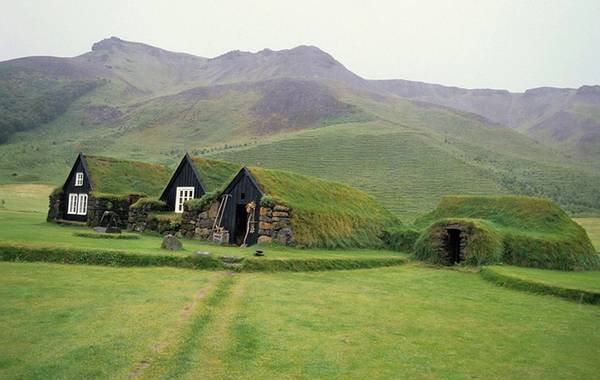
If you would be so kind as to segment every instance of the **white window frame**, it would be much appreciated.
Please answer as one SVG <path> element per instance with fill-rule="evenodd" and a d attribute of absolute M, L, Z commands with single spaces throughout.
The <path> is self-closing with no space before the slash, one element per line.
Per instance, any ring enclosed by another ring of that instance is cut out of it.
<path fill-rule="evenodd" d="M 88 198 L 88 194 L 79 194 L 78 196 L 77 209 L 77 215 L 87 215 Z"/>
<path fill-rule="evenodd" d="M 75 182 L 75 186 L 79 187 L 82 186 L 83 186 L 84 177 L 83 172 L 76 172 Z"/>
<path fill-rule="evenodd" d="M 175 213 L 183 213 L 184 209 L 184 205 L 185 201 L 189 200 L 194 198 L 195 192 L 195 187 L 177 187 L 175 194 L 175 210 L 174 208 Z"/>
<path fill-rule="evenodd" d="M 68 198 L 68 203 L 67 214 L 72 215 L 76 215 L 77 213 L 78 198 L 78 194 L 74 193 L 69 193 Z"/>

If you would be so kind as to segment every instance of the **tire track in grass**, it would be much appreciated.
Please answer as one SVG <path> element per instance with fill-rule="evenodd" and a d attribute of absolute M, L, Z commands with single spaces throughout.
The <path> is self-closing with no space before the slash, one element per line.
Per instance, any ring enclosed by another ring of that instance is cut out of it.
<path fill-rule="evenodd" d="M 229 296 L 222 305 L 206 330 L 206 334 L 198 344 L 196 348 L 193 367 L 181 377 L 192 379 L 229 378 L 234 377 L 230 367 L 232 363 L 237 363 L 237 358 L 230 355 L 232 347 L 236 347 L 238 343 L 236 331 L 236 319 L 239 314 L 239 309 L 244 296 L 249 278 L 254 277 L 251 275 L 238 275 L 236 284 L 232 288 Z"/>
<path fill-rule="evenodd" d="M 223 273 L 219 273 L 214 276 L 206 286 L 198 290 L 194 295 L 192 301 L 183 308 L 180 312 L 180 317 L 175 326 L 167 331 L 156 344 L 153 345 L 148 356 L 136 364 L 134 368 L 127 378 L 132 379 L 151 377 L 156 377 L 155 375 L 151 375 L 147 372 L 159 372 L 174 354 L 179 351 L 178 347 L 186 341 L 184 334 L 190 329 L 194 330 L 194 325 L 198 325 L 198 318 L 193 315 L 200 313 L 199 318 L 204 314 L 206 307 L 202 301 L 206 299 L 205 304 L 214 303 L 215 297 L 220 295 L 224 287 L 229 286 L 227 276 Z"/>

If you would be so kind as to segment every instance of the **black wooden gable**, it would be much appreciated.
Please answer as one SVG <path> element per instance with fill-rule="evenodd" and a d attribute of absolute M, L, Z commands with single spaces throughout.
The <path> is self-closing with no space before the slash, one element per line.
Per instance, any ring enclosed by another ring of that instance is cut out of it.
<path fill-rule="evenodd" d="M 236 191 L 234 190 L 241 185 L 246 189 L 253 187 L 255 188 L 255 191 L 260 198 L 265 194 L 249 170 L 244 166 L 236 175 L 223 191 L 222 194 L 231 194 Z M 242 182 L 247 182 L 243 184 Z"/>
<path fill-rule="evenodd" d="M 206 193 L 206 188 L 202 182 L 201 178 L 195 167 L 191 158 L 187 152 L 171 177 L 167 185 L 163 191 L 159 199 L 165 202 L 170 209 L 174 208 L 175 206 L 176 191 L 177 187 L 194 187 L 194 198 L 199 198 Z"/>
<path fill-rule="evenodd" d="M 71 169 L 64 183 L 62 188 L 64 193 L 75 190 L 80 193 L 88 193 L 93 190 L 93 185 L 85 157 L 82 153 L 79 153 L 76 160 Z M 83 186 L 75 188 L 75 174 L 82 171 L 84 179 L 83 182 Z"/>

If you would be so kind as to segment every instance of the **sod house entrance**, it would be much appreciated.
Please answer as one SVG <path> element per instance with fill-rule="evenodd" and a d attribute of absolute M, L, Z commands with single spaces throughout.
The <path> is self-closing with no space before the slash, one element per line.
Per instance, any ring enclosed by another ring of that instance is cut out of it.
<path fill-rule="evenodd" d="M 443 246 L 444 253 L 446 258 L 446 265 L 453 265 L 459 263 L 463 260 L 463 256 L 461 253 L 461 245 L 462 241 L 461 234 L 461 230 L 457 228 L 447 228 L 446 231 L 447 232 Z"/>
<path fill-rule="evenodd" d="M 243 244 L 246 234 L 248 219 L 248 214 L 246 209 L 246 205 L 242 204 L 238 204 L 236 208 L 235 226 L 233 231 L 234 239 L 234 243 L 239 246 Z"/>

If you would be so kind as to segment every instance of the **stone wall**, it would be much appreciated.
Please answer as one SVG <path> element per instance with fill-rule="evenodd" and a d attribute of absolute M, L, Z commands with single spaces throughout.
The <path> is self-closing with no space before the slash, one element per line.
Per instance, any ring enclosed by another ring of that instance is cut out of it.
<path fill-rule="evenodd" d="M 49 208 L 47 217 L 47 221 L 57 221 L 62 218 L 62 215 L 60 209 L 61 200 L 63 193 L 59 191 L 56 191 L 49 195 Z"/>
<path fill-rule="evenodd" d="M 276 205 L 272 206 L 262 205 L 260 209 L 259 228 L 259 232 L 258 243 L 267 243 L 276 242 L 283 245 L 293 245 L 293 232 L 291 224 L 291 211 L 288 207 L 281 205 Z"/>
<path fill-rule="evenodd" d="M 131 231 L 142 232 L 149 230 L 153 231 L 157 229 L 155 224 L 151 223 L 148 217 L 151 212 L 155 212 L 166 211 L 166 205 L 161 202 L 148 202 L 140 205 L 136 205 L 129 208 L 127 223 L 127 229 Z"/>
<path fill-rule="evenodd" d="M 292 211 L 287 207 L 282 205 L 273 205 L 275 206 L 261 205 L 260 212 L 258 238 L 258 243 L 268 243 L 275 242 L 285 245 L 293 245 L 293 231 L 291 223 L 291 215 Z M 219 206 L 219 200 L 215 200 L 209 203 L 200 210 L 193 210 L 186 206 L 183 213 L 180 232 L 181 236 L 189 239 L 206 240 L 212 240 L 212 230 Z M 223 242 L 227 242 L 229 231 L 224 231 Z"/>
<path fill-rule="evenodd" d="M 90 226 L 99 226 L 102 216 L 105 211 L 113 211 L 118 215 L 121 221 L 121 227 L 123 228 L 127 227 L 128 216 L 130 203 L 131 200 L 127 197 L 123 198 L 111 197 L 100 197 L 98 198 L 94 197 L 90 194 L 88 201 L 87 224 Z"/>
<path fill-rule="evenodd" d="M 212 229 L 218 210 L 220 204 L 219 200 L 214 200 L 206 205 L 199 211 L 190 209 L 186 204 L 184 207 L 184 211 L 182 217 L 181 228 L 180 232 L 182 236 L 189 239 L 204 240 L 212 240 Z"/>

